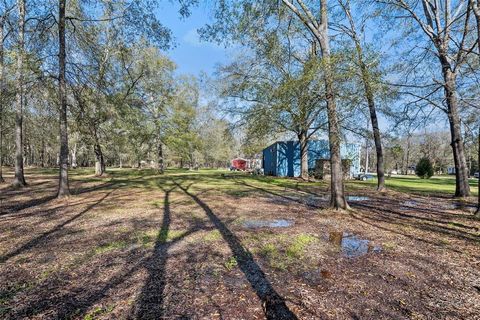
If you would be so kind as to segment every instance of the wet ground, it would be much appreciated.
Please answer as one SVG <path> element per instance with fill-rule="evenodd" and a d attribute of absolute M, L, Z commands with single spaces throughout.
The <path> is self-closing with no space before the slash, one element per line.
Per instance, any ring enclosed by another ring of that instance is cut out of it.
<path fill-rule="evenodd" d="M 244 227 L 251 229 L 262 228 L 284 228 L 292 226 L 294 223 L 294 221 L 282 219 L 277 219 L 275 220 L 268 221 L 264 220 L 248 220 L 243 223 Z"/>
<path fill-rule="evenodd" d="M 0 319 L 347 319 L 478 319 L 480 312 L 480 223 L 473 219 L 468 202 L 457 207 L 458 201 L 443 197 L 424 197 L 392 192 L 379 194 L 369 188 L 349 190 L 352 212 L 335 212 L 328 210 L 328 187 L 276 186 L 258 177 L 232 176 L 210 171 L 195 173 L 170 172 L 162 177 L 148 171 L 125 171 L 113 171 L 109 177 L 100 179 L 84 173 L 73 174 L 72 189 L 76 195 L 66 200 L 54 200 L 57 172 L 29 171 L 29 187 L 23 191 L 0 186 Z"/>

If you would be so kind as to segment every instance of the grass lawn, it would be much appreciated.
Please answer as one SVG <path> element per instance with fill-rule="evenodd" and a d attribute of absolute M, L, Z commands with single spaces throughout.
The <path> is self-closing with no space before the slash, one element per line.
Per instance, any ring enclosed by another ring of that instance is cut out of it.
<path fill-rule="evenodd" d="M 450 197 L 454 189 L 452 177 L 444 177 L 422 180 L 412 177 L 395 177 L 388 180 L 389 191 L 379 194 L 374 191 L 375 181 L 347 182 L 347 192 L 351 197 L 352 212 L 336 212 L 328 209 L 328 183 L 258 176 L 215 170 L 169 170 L 161 176 L 152 170 L 117 169 L 108 171 L 105 177 L 95 177 L 91 168 L 70 171 L 72 196 L 61 200 L 55 199 L 58 175 L 56 169 L 27 169 L 28 187 L 16 191 L 7 184 L 0 185 L 0 319 L 390 319 L 476 319 L 480 313 L 480 221 L 473 219 L 474 198 L 459 201 Z M 7 170 L 6 179 L 12 181 L 12 171 Z"/>
<path fill-rule="evenodd" d="M 435 176 L 430 179 L 420 179 L 419 177 L 413 176 L 393 176 L 386 179 L 386 184 L 389 189 L 395 190 L 400 192 L 421 194 L 426 195 L 453 195 L 455 192 L 455 177 L 450 175 L 440 176 Z M 478 179 L 471 178 L 469 182 L 473 196 L 478 194 Z M 372 179 L 364 182 L 354 182 L 354 184 L 362 184 L 374 187 L 376 186 L 376 179 Z"/>

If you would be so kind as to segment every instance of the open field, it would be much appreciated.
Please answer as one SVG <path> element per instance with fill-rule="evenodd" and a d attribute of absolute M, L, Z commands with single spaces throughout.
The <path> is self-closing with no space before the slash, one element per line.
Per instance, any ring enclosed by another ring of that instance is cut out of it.
<path fill-rule="evenodd" d="M 425 181 L 414 178 L 390 178 L 387 184 L 391 190 L 381 194 L 374 193 L 373 182 L 348 182 L 347 187 L 353 210 L 349 212 L 334 212 L 327 209 L 328 191 L 326 183 L 253 176 L 214 170 L 187 171 L 171 170 L 161 176 L 150 170 L 111 170 L 104 178 L 95 178 L 91 170 L 82 169 L 71 171 L 73 196 L 64 200 L 54 199 L 58 171 L 51 169 L 28 169 L 27 174 L 28 188 L 13 191 L 8 185 L 0 186 L 0 319 L 279 319 L 286 318 L 313 319 L 480 319 L 480 222 L 473 219 L 474 198 L 459 202 L 449 196 L 454 187 L 451 176 Z"/>
<path fill-rule="evenodd" d="M 434 176 L 429 179 L 421 179 L 412 175 L 406 176 L 398 175 L 387 178 L 386 183 L 387 187 L 390 189 L 402 192 L 413 193 L 427 195 L 452 196 L 455 192 L 455 176 L 450 175 Z M 478 189 L 478 179 L 470 178 L 469 182 L 473 195 L 477 195 Z M 370 180 L 364 183 L 374 186 L 376 185 L 376 180 Z"/>

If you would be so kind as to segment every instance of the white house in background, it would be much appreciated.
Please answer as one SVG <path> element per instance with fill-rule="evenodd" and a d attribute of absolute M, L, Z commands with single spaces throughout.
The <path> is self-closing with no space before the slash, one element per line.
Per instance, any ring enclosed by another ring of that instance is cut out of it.
<path fill-rule="evenodd" d="M 447 174 L 451 175 L 455 175 L 456 172 L 455 167 L 448 167 L 447 170 Z"/>

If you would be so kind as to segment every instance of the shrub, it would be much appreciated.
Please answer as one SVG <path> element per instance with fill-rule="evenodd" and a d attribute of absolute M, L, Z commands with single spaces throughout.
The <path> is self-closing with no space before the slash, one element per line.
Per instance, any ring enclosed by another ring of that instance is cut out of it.
<path fill-rule="evenodd" d="M 433 166 L 431 162 L 428 158 L 425 157 L 420 159 L 416 167 L 416 175 L 423 179 L 428 179 L 432 177 L 434 172 L 433 170 Z"/>

